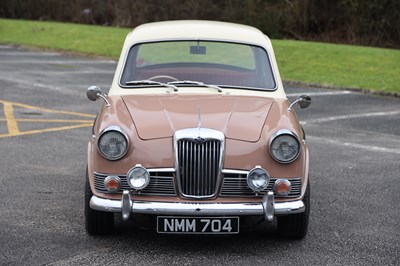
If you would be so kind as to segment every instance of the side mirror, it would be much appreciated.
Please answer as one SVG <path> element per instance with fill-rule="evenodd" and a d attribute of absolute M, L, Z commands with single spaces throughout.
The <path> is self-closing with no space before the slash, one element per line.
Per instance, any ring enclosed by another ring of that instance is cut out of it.
<path fill-rule="evenodd" d="M 91 86 L 87 89 L 86 94 L 88 99 L 92 101 L 96 101 L 100 98 L 102 98 L 105 102 L 107 107 L 111 106 L 110 105 L 106 97 L 106 96 L 103 95 L 101 89 L 97 86 Z"/>
<path fill-rule="evenodd" d="M 292 103 L 288 109 L 290 111 L 292 111 L 293 106 L 296 104 L 302 109 L 304 109 L 310 106 L 311 102 L 311 97 L 309 95 L 305 94 L 302 94 L 298 96 L 296 100 Z"/>
<path fill-rule="evenodd" d="M 102 96 L 102 93 L 101 89 L 97 86 L 90 86 L 87 90 L 86 94 L 88 99 L 92 101 L 97 101 L 100 96 L 101 94 Z"/>
<path fill-rule="evenodd" d="M 302 109 L 304 109 L 310 106 L 311 102 L 311 98 L 310 96 L 306 94 L 301 94 L 303 95 L 299 95 L 297 99 L 298 101 L 299 107 Z"/>

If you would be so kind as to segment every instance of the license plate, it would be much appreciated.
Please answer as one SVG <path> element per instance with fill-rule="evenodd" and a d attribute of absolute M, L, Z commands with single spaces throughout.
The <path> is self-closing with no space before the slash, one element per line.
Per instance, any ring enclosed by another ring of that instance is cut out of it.
<path fill-rule="evenodd" d="M 160 233 L 192 234 L 237 234 L 239 231 L 239 217 L 178 217 L 158 216 L 157 219 L 157 232 Z"/>

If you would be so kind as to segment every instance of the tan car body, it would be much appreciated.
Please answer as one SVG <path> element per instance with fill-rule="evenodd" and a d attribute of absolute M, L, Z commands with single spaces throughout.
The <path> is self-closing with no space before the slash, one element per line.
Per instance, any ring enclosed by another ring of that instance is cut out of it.
<path fill-rule="evenodd" d="M 202 115 L 202 126 L 223 131 L 226 136 L 226 147 L 223 168 L 249 171 L 257 165 L 266 169 L 271 176 L 284 178 L 303 177 L 303 183 L 307 183 L 308 173 L 308 151 L 307 146 L 303 141 L 299 157 L 293 162 L 289 164 L 282 164 L 275 161 L 269 154 L 269 142 L 273 134 L 281 129 L 288 129 L 299 135 L 299 139 L 304 137 L 294 112 L 288 112 L 289 102 L 286 100 L 276 100 L 269 98 L 257 98 L 249 96 L 187 95 L 165 95 L 161 96 L 147 95 L 133 96 L 109 96 L 110 108 L 103 108 L 98 116 L 94 131 L 99 133 L 109 126 L 117 125 L 124 129 L 129 136 L 131 144 L 126 155 L 118 161 L 110 161 L 101 156 L 97 148 L 98 135 L 94 136 L 88 147 L 88 161 L 90 182 L 93 188 L 93 172 L 117 175 L 126 174 L 136 163 L 148 168 L 175 168 L 173 145 L 173 133 L 177 130 L 187 128 L 196 127 L 198 112 L 195 106 L 201 106 L 206 110 Z M 148 197 L 132 196 L 132 199 L 172 201 L 180 200 L 186 201 L 189 199 L 161 197 L 163 199 Z M 93 189 L 95 195 L 106 198 L 120 198 L 120 195 L 98 193 Z M 168 110 L 164 109 L 160 102 L 172 104 Z M 229 198 L 229 201 L 243 201 L 244 199 Z M 216 198 L 207 200 L 218 201 L 225 200 Z M 303 186 L 302 194 L 298 199 L 304 194 L 305 186 Z"/>
<path fill-rule="evenodd" d="M 174 133 L 179 130 L 199 127 L 221 131 L 225 136 L 223 160 L 221 167 L 221 171 L 242 171 L 247 172 L 257 167 L 265 169 L 271 177 L 284 179 L 301 178 L 301 193 L 296 197 L 276 197 L 273 204 L 289 202 L 299 202 L 303 199 L 308 183 L 308 174 L 309 156 L 304 134 L 294 111 L 289 108 L 290 104 L 285 94 L 270 40 L 258 30 L 251 27 L 229 23 L 202 21 L 171 21 L 173 22 L 152 23 L 137 27 L 126 38 L 116 70 L 115 76 L 108 94 L 104 96 L 106 100 L 97 116 L 93 129 L 93 135 L 88 144 L 88 175 L 90 187 L 94 197 L 105 202 L 121 202 L 121 193 L 104 193 L 95 189 L 94 172 L 112 176 L 126 175 L 131 168 L 139 164 L 147 169 L 176 169 L 176 162 L 174 142 Z M 125 88 L 120 83 L 121 76 L 129 51 L 134 45 L 162 40 L 199 40 L 221 40 L 229 42 L 251 44 L 261 47 L 267 51 L 276 85 L 274 89 L 269 91 L 226 88 L 220 93 L 211 88 L 191 86 L 181 86 L 177 92 L 165 87 L 137 88 L 133 89 Z M 201 198 L 186 197 L 180 191 L 179 182 L 175 180 L 174 185 L 177 193 L 173 196 L 155 195 L 143 195 L 139 192 L 130 191 L 129 197 L 132 202 L 147 202 L 204 204 L 211 203 L 263 203 L 266 197 L 222 197 L 217 193 L 211 197 Z M 103 157 L 98 148 L 99 135 L 109 126 L 119 126 L 128 136 L 129 147 L 126 153 L 121 159 L 113 161 Z M 279 163 L 270 156 L 270 141 L 279 130 L 291 131 L 298 138 L 300 145 L 299 156 L 292 163 Z M 117 203 L 108 207 L 90 206 L 94 209 L 105 211 L 120 211 Z M 219 188 L 223 180 L 219 180 Z M 154 214 L 158 214 L 154 208 Z"/>

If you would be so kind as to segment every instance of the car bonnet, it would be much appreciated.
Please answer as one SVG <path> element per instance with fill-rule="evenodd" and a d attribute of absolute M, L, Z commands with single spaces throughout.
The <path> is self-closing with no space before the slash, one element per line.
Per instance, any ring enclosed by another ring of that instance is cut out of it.
<path fill-rule="evenodd" d="M 134 96 L 121 96 L 124 102 L 131 115 L 139 136 L 142 140 L 147 140 L 172 137 L 175 131 L 187 128 L 197 128 L 200 124 L 202 128 L 208 128 L 218 130 L 224 133 L 227 138 L 253 142 L 259 141 L 259 139 L 271 106 L 274 101 L 272 98 L 234 96 L 218 95 L 214 96 L 192 95 L 166 95 L 162 96 L 148 95 Z"/>

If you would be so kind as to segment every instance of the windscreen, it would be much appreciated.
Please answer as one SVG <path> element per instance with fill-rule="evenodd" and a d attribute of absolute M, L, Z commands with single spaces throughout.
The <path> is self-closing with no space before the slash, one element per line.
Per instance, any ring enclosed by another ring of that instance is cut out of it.
<path fill-rule="evenodd" d="M 121 85 L 124 87 L 132 87 L 126 84 L 130 81 L 149 80 L 164 82 L 189 80 L 223 87 L 259 89 L 268 90 L 273 90 L 276 86 L 273 74 L 267 52 L 261 47 L 243 44 L 223 42 L 207 41 L 170 41 L 168 42 L 158 42 L 138 44 L 132 47 L 129 52 L 121 79 Z"/>

